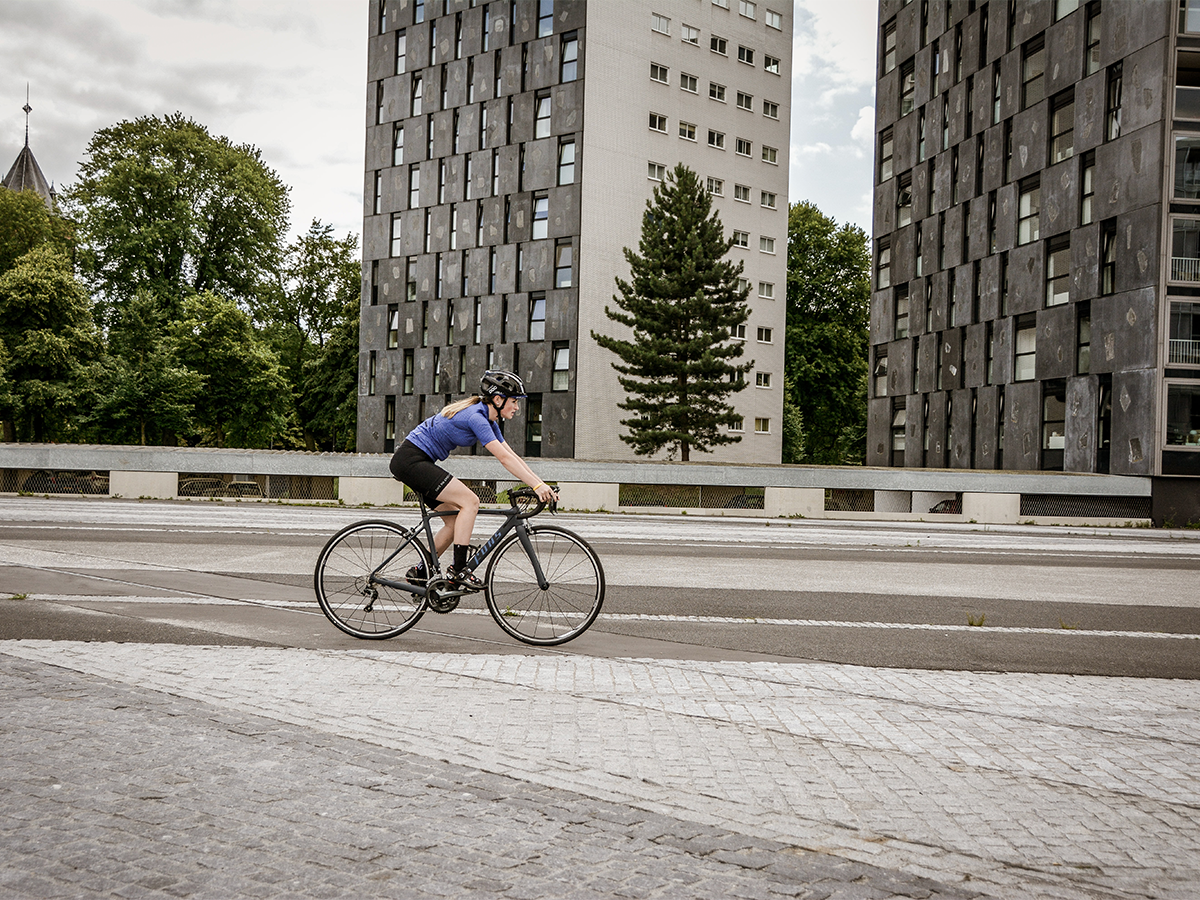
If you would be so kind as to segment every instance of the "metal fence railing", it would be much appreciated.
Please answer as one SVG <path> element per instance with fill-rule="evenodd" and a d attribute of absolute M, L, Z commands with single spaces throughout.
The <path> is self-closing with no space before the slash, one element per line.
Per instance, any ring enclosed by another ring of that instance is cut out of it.
<path fill-rule="evenodd" d="M 618 503 L 620 507 L 715 509 L 764 509 L 765 488 L 729 486 L 632 484 L 621 483 L 619 487 Z"/>
<path fill-rule="evenodd" d="M 1151 497 L 1126 497 L 1069 495 L 1021 494 L 1020 515 L 1032 517 L 1060 516 L 1066 518 L 1090 518 L 1140 520 L 1151 518 Z"/>

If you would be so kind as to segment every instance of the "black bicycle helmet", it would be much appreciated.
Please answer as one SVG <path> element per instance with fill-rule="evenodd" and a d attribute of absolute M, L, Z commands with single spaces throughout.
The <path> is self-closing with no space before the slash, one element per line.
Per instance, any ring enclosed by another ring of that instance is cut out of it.
<path fill-rule="evenodd" d="M 501 370 L 489 370 L 484 373 L 480 382 L 480 395 L 486 397 L 501 396 L 505 398 L 523 398 L 527 396 L 522 380 L 516 374 Z"/>

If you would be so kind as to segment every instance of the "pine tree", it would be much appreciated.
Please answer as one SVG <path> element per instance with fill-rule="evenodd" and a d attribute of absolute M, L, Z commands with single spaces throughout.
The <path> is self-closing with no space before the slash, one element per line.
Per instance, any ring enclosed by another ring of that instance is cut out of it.
<path fill-rule="evenodd" d="M 754 363 L 731 363 L 743 354 L 743 343 L 730 340 L 731 329 L 747 321 L 747 287 L 738 285 L 744 267 L 725 258 L 734 241 L 726 237 L 718 214 L 711 211 L 711 199 L 694 172 L 680 163 L 655 190 L 643 216 L 639 253 L 623 248 L 631 270 L 631 282 L 615 279 L 621 295 L 612 297 L 620 312 L 606 307 L 607 317 L 634 330 L 631 341 L 591 332 L 594 340 L 622 360 L 613 363 L 628 399 L 617 407 L 634 414 L 621 422 L 630 430 L 620 438 L 644 456 L 667 448 L 669 457 L 689 461 L 691 449 L 702 451 L 741 440 L 720 427 L 736 424 L 738 417 L 724 399 L 745 388 L 745 376 Z"/>

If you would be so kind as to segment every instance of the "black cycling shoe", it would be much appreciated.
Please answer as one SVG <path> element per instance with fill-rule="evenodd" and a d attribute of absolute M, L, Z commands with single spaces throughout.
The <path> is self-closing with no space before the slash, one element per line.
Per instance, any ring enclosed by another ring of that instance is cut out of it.
<path fill-rule="evenodd" d="M 446 576 L 448 581 L 456 588 L 465 591 L 474 592 L 482 591 L 485 588 L 483 583 L 469 568 L 459 572 L 452 567 L 447 570 Z"/>
<path fill-rule="evenodd" d="M 415 565 L 406 571 L 405 578 L 409 583 L 418 586 L 425 586 L 427 582 L 427 574 L 423 565 Z"/>

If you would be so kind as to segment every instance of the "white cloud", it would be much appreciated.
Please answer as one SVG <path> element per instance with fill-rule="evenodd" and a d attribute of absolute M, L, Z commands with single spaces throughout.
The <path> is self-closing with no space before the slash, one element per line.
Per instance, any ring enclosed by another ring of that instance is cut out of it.
<path fill-rule="evenodd" d="M 873 149 L 875 128 L 875 111 L 873 106 L 865 106 L 860 109 L 858 118 L 850 132 L 850 136 L 856 143 Z"/>

